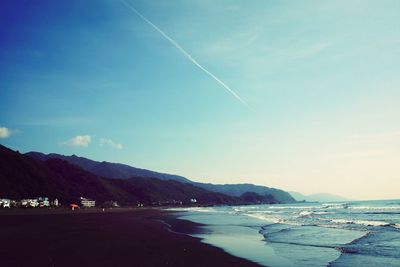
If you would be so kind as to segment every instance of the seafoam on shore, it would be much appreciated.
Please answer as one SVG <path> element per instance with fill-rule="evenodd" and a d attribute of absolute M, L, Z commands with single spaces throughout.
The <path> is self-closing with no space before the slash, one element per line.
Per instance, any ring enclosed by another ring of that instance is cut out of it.
<path fill-rule="evenodd" d="M 203 224 L 204 232 L 195 236 L 203 238 L 203 242 L 219 247 L 234 255 L 248 259 L 266 266 L 274 267 L 303 266 L 381 266 L 396 267 L 400 266 L 400 200 L 390 200 L 388 201 L 368 201 L 341 203 L 304 203 L 280 205 L 262 205 L 252 206 L 218 207 L 175 209 L 181 218 Z"/>

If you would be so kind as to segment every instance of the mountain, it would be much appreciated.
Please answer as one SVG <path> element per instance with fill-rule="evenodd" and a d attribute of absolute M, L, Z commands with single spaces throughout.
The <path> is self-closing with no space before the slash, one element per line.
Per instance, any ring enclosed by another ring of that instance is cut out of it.
<path fill-rule="evenodd" d="M 50 159 L 61 159 L 78 166 L 96 175 L 108 178 L 118 179 L 127 179 L 133 177 L 151 177 L 166 180 L 173 180 L 185 183 L 189 183 L 207 190 L 220 193 L 231 196 L 238 197 L 248 192 L 253 192 L 258 194 L 268 203 L 283 203 L 294 202 L 295 200 L 290 194 L 282 190 L 268 187 L 250 184 L 215 184 L 194 182 L 182 176 L 161 173 L 117 163 L 103 162 L 96 161 L 74 155 L 70 156 L 66 156 L 58 154 L 45 154 L 38 152 L 30 152 L 25 154 L 26 155 L 32 158 L 43 161 Z"/>
<path fill-rule="evenodd" d="M 349 199 L 337 195 L 326 193 L 320 193 L 308 195 L 304 195 L 298 192 L 296 192 L 290 191 L 292 192 L 288 192 L 292 195 L 292 197 L 298 201 L 302 201 L 315 202 L 340 202 L 349 201 Z"/>
<path fill-rule="evenodd" d="M 232 196 L 241 196 L 248 192 L 252 192 L 262 196 L 265 198 L 275 199 L 274 200 L 280 203 L 286 203 L 295 202 L 295 200 L 288 192 L 278 189 L 246 183 L 242 184 L 221 184 L 199 183 L 194 183 L 196 186 L 212 191 L 221 193 Z"/>
<path fill-rule="evenodd" d="M 58 198 L 65 201 L 77 200 L 81 196 L 86 196 L 98 199 L 106 198 L 107 200 L 114 197 L 108 193 L 107 182 L 102 179 L 75 166 L 71 165 L 64 161 L 55 159 L 43 162 L 35 160 L 8 149 L 0 145 L 0 196 L 14 199 L 27 198 L 31 198 L 41 196 L 47 196 L 51 198 Z"/>
<path fill-rule="evenodd" d="M 25 155 L 38 160 L 44 161 L 50 159 L 61 159 L 78 166 L 87 171 L 99 176 L 115 179 L 128 179 L 132 177 L 148 177 L 157 178 L 163 180 L 173 180 L 186 183 L 191 182 L 186 178 L 181 176 L 169 174 L 161 173 L 149 170 L 137 168 L 128 165 L 117 163 L 106 162 L 106 161 L 101 162 L 88 159 L 83 157 L 79 157 L 75 155 L 70 156 L 66 156 L 58 154 L 52 153 L 47 155 L 39 152 L 29 152 L 25 154 Z"/>
<path fill-rule="evenodd" d="M 32 198 L 40 196 L 46 196 L 50 198 L 58 198 L 63 203 L 69 203 L 77 201 L 82 196 L 95 199 L 99 202 L 103 202 L 113 200 L 123 204 L 134 204 L 141 203 L 149 205 L 183 202 L 183 204 L 190 204 L 190 199 L 195 198 L 198 204 L 208 205 L 211 204 L 245 204 L 256 203 L 243 200 L 239 197 L 234 197 L 206 190 L 187 183 L 182 183 L 172 180 L 162 180 L 155 178 L 134 177 L 127 179 L 108 179 L 93 174 L 83 169 L 64 160 L 56 158 L 52 158 L 45 161 L 36 160 L 32 158 L 9 149 L 0 145 L 0 197 L 16 199 L 28 198 Z"/>

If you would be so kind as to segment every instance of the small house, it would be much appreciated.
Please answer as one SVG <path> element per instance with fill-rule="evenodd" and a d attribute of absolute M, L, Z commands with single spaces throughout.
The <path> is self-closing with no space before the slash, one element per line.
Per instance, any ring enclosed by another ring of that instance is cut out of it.
<path fill-rule="evenodd" d="M 11 200 L 9 199 L 0 199 L 0 207 L 6 208 L 10 208 L 11 206 Z"/>
<path fill-rule="evenodd" d="M 37 198 L 39 205 L 39 207 L 50 207 L 50 202 L 48 198 L 49 197 L 39 197 Z"/>
<path fill-rule="evenodd" d="M 57 207 L 60 205 L 60 204 L 57 198 L 55 198 L 51 203 L 52 206 Z"/>
<path fill-rule="evenodd" d="M 80 198 L 80 202 L 82 206 L 82 207 L 87 208 L 95 207 L 96 203 L 96 201 L 94 200 L 82 197 Z"/>

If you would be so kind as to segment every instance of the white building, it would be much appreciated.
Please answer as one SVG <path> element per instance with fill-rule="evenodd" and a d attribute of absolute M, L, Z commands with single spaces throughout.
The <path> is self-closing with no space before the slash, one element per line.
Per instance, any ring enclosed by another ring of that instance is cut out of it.
<path fill-rule="evenodd" d="M 34 207 L 34 208 L 39 206 L 39 202 L 38 199 L 29 199 L 28 202 L 30 207 Z"/>
<path fill-rule="evenodd" d="M 81 197 L 80 200 L 81 205 L 86 208 L 95 207 L 95 205 L 96 201 L 94 200 Z"/>
<path fill-rule="evenodd" d="M 0 207 L 6 208 L 10 208 L 11 206 L 11 200 L 9 199 L 0 199 Z"/>
<path fill-rule="evenodd" d="M 53 206 L 58 207 L 59 206 L 59 202 L 57 198 L 53 200 L 51 204 Z"/>
<path fill-rule="evenodd" d="M 23 207 L 28 207 L 29 205 L 29 200 L 27 199 L 23 199 L 20 201 L 20 205 Z"/>
<path fill-rule="evenodd" d="M 50 207 L 50 202 L 48 198 L 49 197 L 40 197 L 38 198 L 37 198 L 40 207 Z"/>

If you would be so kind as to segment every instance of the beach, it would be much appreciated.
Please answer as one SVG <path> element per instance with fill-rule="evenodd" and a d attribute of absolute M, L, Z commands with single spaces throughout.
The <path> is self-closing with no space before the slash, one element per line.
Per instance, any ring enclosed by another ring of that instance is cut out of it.
<path fill-rule="evenodd" d="M 12 210 L 0 212 L 0 250 L 1 266 L 5 267 L 12 266 L 260 266 L 255 263 L 231 255 L 216 247 L 202 243 L 200 238 L 188 236 L 199 231 L 198 224 L 188 221 L 176 219 L 173 213 L 157 209 L 116 209 L 103 211 L 99 209 L 72 211 L 61 209 L 56 210 Z"/>

